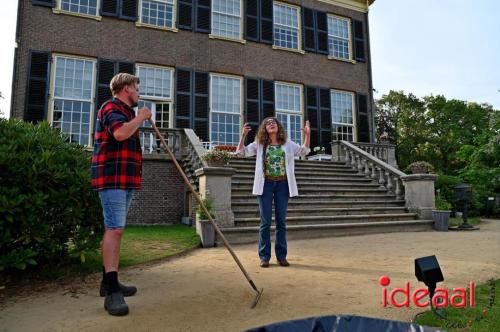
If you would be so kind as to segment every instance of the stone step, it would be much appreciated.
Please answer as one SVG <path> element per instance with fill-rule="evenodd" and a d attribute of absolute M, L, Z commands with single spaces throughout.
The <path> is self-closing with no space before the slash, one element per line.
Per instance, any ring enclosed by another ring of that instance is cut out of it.
<path fill-rule="evenodd" d="M 306 169 L 300 170 L 295 169 L 295 176 L 297 177 L 303 175 L 312 175 L 313 177 L 318 176 L 353 176 L 357 175 L 365 177 L 363 176 L 365 175 L 358 174 L 357 171 L 352 170 L 348 169 L 344 170 L 325 170 L 319 171 Z M 249 174 L 253 176 L 256 170 L 252 169 L 237 169 L 237 173 L 238 175 Z"/>
<path fill-rule="evenodd" d="M 364 182 L 368 183 L 372 182 L 372 179 L 368 178 L 361 175 L 345 176 L 344 175 L 340 176 L 318 176 L 315 174 L 311 174 L 307 175 L 296 175 L 296 179 L 297 183 L 301 183 L 301 181 L 308 182 L 313 181 L 318 182 L 316 181 L 327 182 Z M 244 174 L 236 173 L 232 178 L 232 180 L 246 180 L 250 179 L 253 184 L 254 177 L 254 173 L 250 174 Z"/>
<path fill-rule="evenodd" d="M 295 161 L 295 165 L 301 165 L 317 167 L 321 167 L 342 166 L 346 166 L 346 163 L 342 161 L 311 161 L 296 159 Z M 250 158 L 233 158 L 230 160 L 230 164 L 243 165 L 248 165 L 252 164 L 255 165 L 256 160 L 255 156 Z"/>
<path fill-rule="evenodd" d="M 433 220 L 395 220 L 393 221 L 365 222 L 360 222 L 333 224 L 291 225 L 287 227 L 287 241 L 294 240 L 316 238 L 324 238 L 342 236 L 364 235 L 369 234 L 398 232 L 432 231 Z M 235 244 L 258 243 L 259 233 L 259 226 L 252 226 L 250 227 L 241 227 L 223 228 L 222 231 L 229 243 Z M 223 245 L 220 239 L 216 238 L 217 245 Z M 271 230 L 274 234 L 275 226 L 271 226 Z M 271 238 L 275 238 L 272 234 Z"/>
<path fill-rule="evenodd" d="M 343 188 L 347 188 L 372 189 L 379 188 L 379 185 L 374 183 L 367 183 L 363 182 L 359 183 L 345 182 L 317 182 L 301 181 L 296 183 L 301 192 L 308 189 L 325 188 L 339 189 Z M 253 180 L 244 180 L 246 181 L 238 180 L 232 180 L 232 190 L 239 189 L 247 189 L 251 191 L 253 188 Z"/>
<path fill-rule="evenodd" d="M 315 209 L 342 208 L 358 208 L 381 207 L 379 208 L 388 207 L 405 207 L 405 200 L 369 200 L 359 201 L 349 200 L 327 201 L 318 201 L 304 202 L 299 200 L 291 199 L 288 205 L 288 209 L 302 209 L 306 208 Z M 258 204 L 256 196 L 247 200 L 232 200 L 232 210 L 236 212 L 242 210 L 254 209 L 258 211 Z"/>
<path fill-rule="evenodd" d="M 377 222 L 384 221 L 407 220 L 413 220 L 417 218 L 417 214 L 413 213 L 398 213 L 392 214 L 386 213 L 388 214 L 375 214 L 367 215 L 369 214 L 356 215 L 318 216 L 314 215 L 302 216 L 287 216 L 286 221 L 287 225 L 323 224 L 331 224 L 355 222 Z M 235 218 L 234 221 L 236 227 L 241 227 L 258 226 L 260 223 L 260 217 L 251 217 L 247 218 Z M 274 222 L 274 215 L 273 217 L 273 224 Z"/>
<path fill-rule="evenodd" d="M 406 208 L 403 206 L 379 207 L 363 207 L 341 208 L 311 208 L 307 206 L 305 207 L 291 208 L 287 209 L 287 217 L 304 216 L 328 216 L 351 215 L 360 215 L 389 213 L 390 214 L 401 214 L 406 213 Z M 246 207 L 237 209 L 233 209 L 235 218 L 260 218 L 259 206 L 256 203 L 251 209 Z M 273 216 L 274 214 L 274 208 L 273 210 Z"/>
<path fill-rule="evenodd" d="M 357 201 L 370 200 L 393 200 L 397 197 L 392 194 L 340 194 L 322 194 L 318 195 L 312 194 L 306 194 L 291 198 L 290 198 L 289 202 L 297 201 L 310 202 L 324 201 L 347 200 Z M 255 196 L 250 193 L 244 194 L 232 194 L 231 196 L 233 202 L 238 202 L 242 200 L 246 200 L 250 199 L 255 200 Z"/>
<path fill-rule="evenodd" d="M 317 194 L 332 195 L 360 195 L 379 194 L 383 194 L 387 193 L 387 189 L 375 188 L 336 188 L 334 187 L 330 188 L 307 186 L 300 186 L 299 191 L 301 196 L 317 193 Z M 247 186 L 249 187 L 240 187 L 232 188 L 232 197 L 236 197 L 240 195 L 248 194 L 252 194 L 253 187 Z"/>
<path fill-rule="evenodd" d="M 346 171 L 346 170 L 353 171 L 353 168 L 349 166 L 341 165 L 334 165 L 326 167 L 322 166 L 311 166 L 299 164 L 298 166 L 296 163 L 295 167 L 295 171 L 302 170 L 308 170 L 321 171 L 323 170 L 327 171 L 331 170 Z M 255 164 L 230 164 L 229 166 L 237 169 L 238 170 L 254 170 L 255 168 Z M 357 168 L 355 171 L 357 172 Z"/>

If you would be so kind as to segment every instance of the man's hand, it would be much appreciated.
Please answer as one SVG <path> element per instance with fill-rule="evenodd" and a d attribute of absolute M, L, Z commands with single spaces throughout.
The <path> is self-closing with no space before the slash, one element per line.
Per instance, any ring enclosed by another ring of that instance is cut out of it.
<path fill-rule="evenodd" d="M 146 107 L 142 107 L 138 112 L 137 118 L 138 117 L 143 121 L 150 119 L 152 115 L 151 111 Z"/>
<path fill-rule="evenodd" d="M 310 135 L 311 130 L 310 128 L 310 124 L 308 120 L 307 120 L 303 129 L 301 130 L 303 131 L 305 135 Z"/>
<path fill-rule="evenodd" d="M 251 132 L 251 127 L 247 124 L 249 123 L 245 123 L 243 126 L 243 129 L 242 134 L 245 138 L 249 132 L 250 130 Z"/>

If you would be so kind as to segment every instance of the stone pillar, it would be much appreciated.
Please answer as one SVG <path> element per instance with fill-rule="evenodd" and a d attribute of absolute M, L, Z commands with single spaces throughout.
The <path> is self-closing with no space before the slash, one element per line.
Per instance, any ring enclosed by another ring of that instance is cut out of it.
<path fill-rule="evenodd" d="M 432 209 L 434 209 L 435 194 L 434 189 L 434 184 L 437 178 L 437 175 L 431 174 L 413 174 L 401 177 L 405 190 L 405 194 L 406 206 L 410 212 L 418 213 L 420 219 L 432 219 Z"/>
<path fill-rule="evenodd" d="M 344 161 L 345 158 L 344 157 L 343 152 L 341 146 L 341 142 L 339 141 L 333 141 L 331 142 L 332 154 L 332 161 Z"/>
<path fill-rule="evenodd" d="M 207 198 L 207 193 L 213 204 L 213 212 L 214 212 L 217 224 L 221 227 L 234 227 L 234 214 L 231 208 L 231 178 L 236 172 L 235 168 L 225 167 L 204 167 L 196 170 L 195 173 L 199 178 L 199 192 L 202 199 Z"/>

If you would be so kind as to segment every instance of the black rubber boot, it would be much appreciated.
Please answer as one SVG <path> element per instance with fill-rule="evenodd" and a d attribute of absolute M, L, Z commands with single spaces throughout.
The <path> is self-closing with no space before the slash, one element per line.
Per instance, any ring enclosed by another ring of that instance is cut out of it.
<path fill-rule="evenodd" d="M 137 288 L 134 286 L 127 286 L 120 283 L 118 283 L 120 291 L 121 291 L 124 297 L 127 297 L 135 295 L 137 291 Z M 101 281 L 100 290 L 100 296 L 102 297 L 106 296 L 106 295 L 108 288 L 104 281 Z"/>
<path fill-rule="evenodd" d="M 110 315 L 117 316 L 124 316 L 128 314 L 129 312 L 129 308 L 124 299 L 123 295 L 120 291 L 109 294 L 108 293 L 105 297 L 104 306 L 105 310 L 107 310 Z"/>

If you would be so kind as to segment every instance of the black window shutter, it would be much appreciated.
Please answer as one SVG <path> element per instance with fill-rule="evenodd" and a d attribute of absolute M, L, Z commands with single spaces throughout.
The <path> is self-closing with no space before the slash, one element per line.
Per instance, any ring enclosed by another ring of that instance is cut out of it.
<path fill-rule="evenodd" d="M 317 48 L 317 52 L 321 54 L 328 54 L 328 34 L 327 13 L 319 11 L 315 11 L 316 17 L 316 24 Z"/>
<path fill-rule="evenodd" d="M 319 117 L 320 145 L 326 148 L 326 153 L 331 153 L 332 129 L 331 114 L 330 91 L 329 89 L 319 88 Z"/>
<path fill-rule="evenodd" d="M 245 39 L 248 40 L 259 42 L 260 23 L 259 14 L 259 0 L 245 0 L 246 5 L 245 16 Z"/>
<path fill-rule="evenodd" d="M 261 12 L 260 19 L 260 42 L 268 44 L 273 44 L 273 0 L 260 0 L 261 4 L 260 8 Z"/>
<path fill-rule="evenodd" d="M 245 105 L 244 122 L 249 124 L 252 129 L 248 134 L 245 144 L 249 144 L 254 141 L 258 128 L 261 118 L 260 113 L 260 103 L 261 99 L 260 97 L 261 93 L 260 88 L 260 80 L 255 78 L 245 78 L 245 97 L 246 101 Z"/>
<path fill-rule="evenodd" d="M 211 16 L 211 4 L 210 0 L 196 0 L 196 26 L 195 30 L 198 32 L 209 33 L 211 32 L 210 18 Z"/>
<path fill-rule="evenodd" d="M 307 8 L 303 8 L 303 20 L 302 18 L 303 26 L 303 44 L 305 50 L 315 52 L 317 48 L 316 39 L 316 35 L 315 30 L 316 32 L 315 21 L 315 11 L 311 9 Z"/>
<path fill-rule="evenodd" d="M 116 17 L 118 16 L 119 0 L 102 0 L 101 13 L 102 16 L 107 16 Z"/>
<path fill-rule="evenodd" d="M 275 117 L 274 96 L 274 81 L 262 80 L 261 83 L 262 92 L 261 97 L 261 101 L 262 105 L 261 109 L 262 111 L 261 121 L 268 117 Z"/>
<path fill-rule="evenodd" d="M 358 139 L 359 142 L 370 142 L 370 135 L 369 122 L 367 96 L 367 94 L 357 93 L 357 110 L 358 115 L 357 119 Z"/>
<path fill-rule="evenodd" d="M 193 0 L 179 0 L 178 3 L 178 28 L 188 30 L 192 30 L 193 28 L 193 21 L 192 23 L 193 17 Z"/>
<path fill-rule="evenodd" d="M 209 139 L 209 74 L 205 72 L 195 72 L 194 75 L 194 120 L 194 130 L 198 137 L 203 141 L 208 141 Z"/>
<path fill-rule="evenodd" d="M 126 73 L 130 74 L 135 75 L 135 63 L 132 62 L 120 61 L 118 63 L 118 72 L 116 73 Z"/>
<path fill-rule="evenodd" d="M 186 69 L 176 69 L 176 114 L 175 128 L 191 128 L 191 113 L 192 91 L 193 91 L 192 84 L 192 70 Z"/>
<path fill-rule="evenodd" d="M 365 40 L 364 35 L 363 22 L 358 20 L 353 20 L 354 40 L 355 60 L 357 61 L 364 62 L 366 61 L 365 52 Z"/>
<path fill-rule="evenodd" d="M 97 66 L 97 82 L 96 105 L 94 119 L 97 119 L 98 111 L 104 103 L 108 100 L 112 98 L 112 93 L 110 89 L 110 83 L 112 79 L 116 72 L 116 61 L 112 60 L 98 59 Z M 95 131 L 95 125 L 94 128 Z"/>
<path fill-rule="evenodd" d="M 126 20 L 135 21 L 137 20 L 137 14 L 138 0 L 121 0 L 120 17 L 121 18 Z"/>
<path fill-rule="evenodd" d="M 45 119 L 46 119 L 47 109 L 48 86 L 49 80 L 50 52 L 30 51 L 29 56 L 28 86 L 26 90 L 24 120 L 29 122 L 36 123 Z"/>
<path fill-rule="evenodd" d="M 32 0 L 32 4 L 35 5 L 50 7 L 53 7 L 54 5 L 54 1 L 52 0 Z"/>
<path fill-rule="evenodd" d="M 319 118 L 318 109 L 319 105 L 318 100 L 318 89 L 315 87 L 306 86 L 305 89 L 306 118 L 310 122 L 311 134 L 311 139 L 310 146 L 313 148 L 319 145 L 320 140 L 319 133 L 320 133 L 319 128 Z"/>

